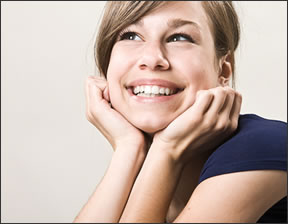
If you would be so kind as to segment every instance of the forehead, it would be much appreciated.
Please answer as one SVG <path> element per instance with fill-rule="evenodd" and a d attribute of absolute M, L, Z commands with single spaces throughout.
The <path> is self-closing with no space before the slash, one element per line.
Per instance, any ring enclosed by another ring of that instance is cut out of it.
<path fill-rule="evenodd" d="M 154 20 L 164 22 L 170 27 L 180 25 L 181 21 L 189 21 L 193 23 L 199 28 L 203 28 L 208 26 L 208 22 L 207 17 L 201 2 L 199 1 L 169 1 L 159 7 L 146 15 L 134 24 L 136 25 L 143 26 L 147 23 Z"/>

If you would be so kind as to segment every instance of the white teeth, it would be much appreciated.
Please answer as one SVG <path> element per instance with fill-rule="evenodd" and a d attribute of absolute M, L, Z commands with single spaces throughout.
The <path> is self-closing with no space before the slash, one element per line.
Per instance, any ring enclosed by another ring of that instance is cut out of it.
<path fill-rule="evenodd" d="M 157 86 L 143 85 L 145 86 L 138 86 L 134 87 L 133 92 L 136 95 L 141 96 L 152 97 L 164 95 L 171 95 L 175 92 L 171 89 Z"/>
<path fill-rule="evenodd" d="M 151 86 L 145 86 L 144 93 L 146 94 L 150 94 L 151 92 Z"/>
<path fill-rule="evenodd" d="M 153 97 L 157 96 L 154 94 L 150 94 L 141 93 L 137 94 L 137 96 L 149 97 Z"/>
<path fill-rule="evenodd" d="M 151 89 L 153 94 L 159 94 L 159 87 L 157 86 L 153 86 L 152 89 Z"/>
<path fill-rule="evenodd" d="M 169 88 L 165 88 L 165 94 L 168 95 L 169 95 L 170 91 L 170 89 Z"/>
<path fill-rule="evenodd" d="M 163 95 L 164 95 L 165 91 L 165 88 L 160 88 L 159 93 Z"/>
<path fill-rule="evenodd" d="M 141 87 L 137 86 L 138 87 L 134 88 L 133 93 L 136 94 L 138 93 L 140 89 L 139 88 Z"/>

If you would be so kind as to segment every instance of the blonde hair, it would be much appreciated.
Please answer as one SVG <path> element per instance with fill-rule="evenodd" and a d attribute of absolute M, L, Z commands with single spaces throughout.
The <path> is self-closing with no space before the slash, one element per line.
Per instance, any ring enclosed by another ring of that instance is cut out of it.
<path fill-rule="evenodd" d="M 150 12 L 168 3 L 165 1 L 107 1 L 104 13 L 94 47 L 94 53 L 95 61 L 101 75 L 106 77 L 112 49 L 120 32 L 128 26 L 138 21 Z M 234 53 L 238 45 L 240 34 L 239 22 L 238 17 L 233 5 L 232 1 L 203 1 L 202 5 L 207 15 L 209 21 L 209 25 L 213 35 L 216 57 L 218 60 L 222 57 L 229 53 L 232 69 L 232 85 L 235 86 L 235 58 Z"/>

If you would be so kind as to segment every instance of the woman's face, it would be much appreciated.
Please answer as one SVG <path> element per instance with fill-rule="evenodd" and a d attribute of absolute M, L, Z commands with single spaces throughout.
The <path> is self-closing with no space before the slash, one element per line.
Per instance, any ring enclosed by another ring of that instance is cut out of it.
<path fill-rule="evenodd" d="M 219 77 L 216 70 L 215 61 L 215 55 L 213 37 L 208 25 L 208 21 L 204 10 L 199 2 L 186 1 L 184 2 L 171 2 L 147 15 L 140 21 L 127 27 L 120 35 L 112 50 L 107 76 L 109 88 L 110 99 L 114 109 L 121 113 L 128 121 L 136 127 L 148 133 L 154 133 L 164 128 L 194 103 L 196 96 L 197 90 L 213 88 L 217 86 Z"/>

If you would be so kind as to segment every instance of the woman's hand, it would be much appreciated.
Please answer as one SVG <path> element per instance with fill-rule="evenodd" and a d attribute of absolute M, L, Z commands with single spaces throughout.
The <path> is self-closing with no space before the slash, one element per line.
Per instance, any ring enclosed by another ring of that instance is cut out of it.
<path fill-rule="evenodd" d="M 155 134 L 153 141 L 153 143 L 171 154 L 173 158 L 185 163 L 192 157 L 216 148 L 234 133 L 238 125 L 238 121 L 242 99 L 240 94 L 229 87 L 217 87 L 212 89 L 198 91 L 195 102 L 193 105 L 180 115 L 163 130 Z"/>
<path fill-rule="evenodd" d="M 148 139 L 140 130 L 136 128 L 125 119 L 122 115 L 112 108 L 110 103 L 108 87 L 106 79 L 102 77 L 93 76 L 89 76 L 86 81 L 86 98 L 87 102 L 86 117 L 93 125 L 97 127 L 110 143 L 114 150 L 119 147 L 135 147 L 138 149 L 145 149 L 147 146 Z"/>

